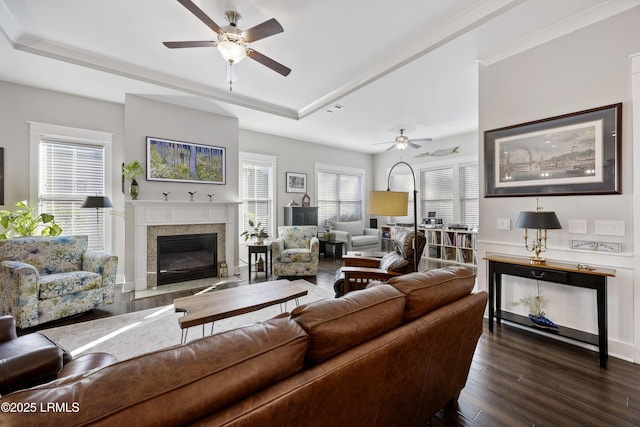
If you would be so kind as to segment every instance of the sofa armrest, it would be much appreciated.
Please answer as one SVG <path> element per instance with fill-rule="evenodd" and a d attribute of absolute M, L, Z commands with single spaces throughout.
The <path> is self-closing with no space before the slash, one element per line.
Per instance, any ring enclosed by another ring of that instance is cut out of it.
<path fill-rule="evenodd" d="M 0 342 L 5 342 L 17 338 L 15 318 L 10 315 L 0 316 Z"/>
<path fill-rule="evenodd" d="M 330 231 L 331 240 L 333 240 L 339 242 L 344 242 L 346 247 L 348 251 L 349 250 L 351 249 L 351 240 L 352 236 L 350 232 L 343 231 L 337 230 L 334 230 Z"/>
<path fill-rule="evenodd" d="M 343 256 L 343 265 L 351 267 L 362 267 L 379 268 L 380 262 L 380 258 L 360 256 L 351 256 L 345 255 L 347 256 Z"/>
<path fill-rule="evenodd" d="M 361 267 L 351 267 L 345 266 L 340 269 L 344 274 L 344 294 L 350 291 L 364 289 L 370 282 L 375 281 L 385 282 L 394 276 L 401 275 L 398 273 L 384 270 L 379 268 Z"/>
<path fill-rule="evenodd" d="M 18 328 L 25 328 L 37 325 L 38 320 L 39 273 L 35 266 L 22 262 L 5 260 L 0 263 L 0 312 L 5 313 L 11 313 L 14 317 Z"/>
<path fill-rule="evenodd" d="M 85 271 L 94 272 L 102 275 L 103 302 L 106 304 L 112 303 L 114 299 L 114 290 L 116 281 L 118 260 L 117 256 L 101 252 L 88 251 L 83 254 L 82 263 L 82 270 Z"/>
<path fill-rule="evenodd" d="M 272 244 L 272 255 L 273 259 L 279 261 L 281 255 L 284 251 L 284 239 L 280 237 L 272 241 L 271 246 Z"/>
<path fill-rule="evenodd" d="M 364 231 L 364 235 L 373 235 L 378 237 L 378 239 L 381 239 L 382 235 L 382 231 L 381 229 L 369 228 L 365 228 Z"/>

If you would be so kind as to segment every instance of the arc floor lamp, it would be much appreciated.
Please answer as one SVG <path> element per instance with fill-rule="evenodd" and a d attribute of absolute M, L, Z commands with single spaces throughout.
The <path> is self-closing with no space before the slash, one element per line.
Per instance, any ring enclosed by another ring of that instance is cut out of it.
<path fill-rule="evenodd" d="M 413 260 L 413 271 L 418 271 L 418 255 L 416 249 L 416 240 L 418 236 L 417 207 L 417 190 L 414 170 L 409 164 L 403 161 L 399 161 L 391 167 L 388 176 L 387 191 L 371 191 L 369 194 L 368 213 L 371 215 L 390 216 L 406 216 L 408 213 L 408 192 L 399 192 L 390 190 L 390 180 L 393 169 L 398 165 L 403 164 L 409 167 L 413 180 L 413 213 L 414 217 Z"/>

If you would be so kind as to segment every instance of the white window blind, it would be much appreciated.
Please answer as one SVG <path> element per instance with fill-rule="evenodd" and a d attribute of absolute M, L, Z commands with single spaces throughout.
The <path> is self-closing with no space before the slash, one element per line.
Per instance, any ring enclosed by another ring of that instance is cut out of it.
<path fill-rule="evenodd" d="M 421 189 L 422 193 L 421 204 L 422 211 L 424 217 L 429 211 L 436 211 L 436 218 L 442 218 L 444 225 L 453 223 L 453 167 L 425 170 L 421 170 Z"/>
<path fill-rule="evenodd" d="M 104 250 L 104 214 L 103 210 L 79 208 L 87 195 L 105 195 L 105 155 L 103 146 L 51 140 L 41 139 L 39 145 L 38 196 L 40 211 L 54 215 L 56 223 L 62 228 L 64 235 L 89 235 L 89 250 Z"/>
<path fill-rule="evenodd" d="M 323 229 L 326 220 L 335 221 L 355 221 L 363 219 L 362 212 L 362 187 L 363 175 L 324 171 L 318 171 L 317 176 L 318 198 L 318 228 Z"/>
<path fill-rule="evenodd" d="M 462 165 L 459 170 L 460 176 L 461 219 L 463 224 L 473 226 L 479 226 L 479 173 L 478 164 L 477 164 Z"/>
<path fill-rule="evenodd" d="M 268 162 L 262 162 L 244 158 L 241 162 L 241 187 L 242 197 L 241 216 L 242 220 L 241 231 L 250 231 L 248 221 L 252 220 L 256 226 L 259 222 L 269 233 L 273 237 L 273 164 Z"/>

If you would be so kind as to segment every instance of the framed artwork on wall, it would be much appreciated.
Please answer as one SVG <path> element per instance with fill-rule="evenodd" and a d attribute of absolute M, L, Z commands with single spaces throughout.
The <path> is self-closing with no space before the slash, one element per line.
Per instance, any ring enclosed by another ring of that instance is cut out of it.
<path fill-rule="evenodd" d="M 622 103 L 601 107 L 484 132 L 485 166 L 485 197 L 548 195 L 621 194 L 621 125 Z"/>
<path fill-rule="evenodd" d="M 286 172 L 286 192 L 291 193 L 306 193 L 307 185 L 307 175 L 304 173 Z"/>
<path fill-rule="evenodd" d="M 167 181 L 214 184 L 226 184 L 226 170 L 225 159 L 226 149 L 222 147 L 203 145 L 152 137 L 147 137 L 147 180 L 156 181 Z"/>
<path fill-rule="evenodd" d="M 0 146 L 0 205 L 4 205 L 4 152 L 4 148 Z"/>

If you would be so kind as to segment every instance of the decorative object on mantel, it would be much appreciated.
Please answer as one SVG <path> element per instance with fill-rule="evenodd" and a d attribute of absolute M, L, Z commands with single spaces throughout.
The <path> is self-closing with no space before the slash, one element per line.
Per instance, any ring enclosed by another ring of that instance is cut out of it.
<path fill-rule="evenodd" d="M 215 193 L 211 194 L 207 194 L 207 195 L 209 198 L 209 202 L 212 202 L 212 197 L 215 196 Z"/>
<path fill-rule="evenodd" d="M 302 198 L 301 203 L 302 207 L 310 207 L 310 197 L 306 192 Z"/>
<path fill-rule="evenodd" d="M 197 192 L 198 191 L 190 192 L 191 191 L 187 192 L 190 194 L 190 201 L 193 202 L 194 200 L 194 196 Z"/>
<path fill-rule="evenodd" d="M 521 228 L 525 229 L 524 236 L 526 250 L 534 253 L 535 255 L 530 257 L 530 264 L 542 264 L 546 262 L 545 258 L 540 257 L 540 253 L 547 251 L 547 229 L 562 229 L 559 221 L 555 213 L 550 211 L 548 212 L 542 211 L 543 208 L 538 205 L 538 198 L 536 198 L 536 211 L 521 211 L 515 223 L 516 228 Z M 528 238 L 528 229 L 536 229 L 536 238 L 529 245 Z"/>
<path fill-rule="evenodd" d="M 171 193 L 169 192 L 165 192 L 161 193 L 164 195 L 164 200 L 167 201 L 168 201 L 168 195 Z"/>
<path fill-rule="evenodd" d="M 259 221 L 256 226 L 252 219 L 248 219 L 248 230 L 246 230 L 240 234 L 240 237 L 244 237 L 245 242 L 250 239 L 256 239 L 256 244 L 260 245 L 264 243 L 264 240 L 268 238 L 269 236 L 265 229 Z"/>
<path fill-rule="evenodd" d="M 287 205 L 288 207 L 292 207 L 299 206 L 299 205 L 296 201 L 292 199 Z"/>
<path fill-rule="evenodd" d="M 130 196 L 132 200 L 137 200 L 139 195 L 139 185 L 137 179 L 139 176 L 144 174 L 144 170 L 139 161 L 135 160 L 126 165 L 123 164 L 122 171 L 122 175 L 126 178 L 131 180 L 129 191 Z"/>

